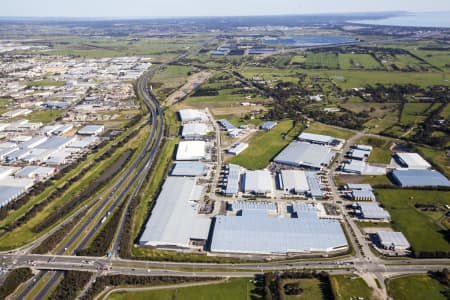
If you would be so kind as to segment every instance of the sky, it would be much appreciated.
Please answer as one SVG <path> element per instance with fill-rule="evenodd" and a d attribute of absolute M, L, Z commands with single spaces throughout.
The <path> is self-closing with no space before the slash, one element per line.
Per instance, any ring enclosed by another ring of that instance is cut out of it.
<path fill-rule="evenodd" d="M 395 11 L 425 12 L 432 11 L 450 11 L 450 0 L 317 0 L 1 0 L 0 16 L 7 17 L 136 17 L 194 16 L 231 16 L 254 15 L 303 14 L 335 13 L 352 12 Z"/>

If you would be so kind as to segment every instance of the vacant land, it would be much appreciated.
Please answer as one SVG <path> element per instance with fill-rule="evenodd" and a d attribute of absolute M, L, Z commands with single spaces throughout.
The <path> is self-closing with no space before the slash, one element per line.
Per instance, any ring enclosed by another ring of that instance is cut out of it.
<path fill-rule="evenodd" d="M 62 116 L 64 112 L 63 110 L 41 110 L 39 111 L 34 111 L 31 113 L 23 117 L 27 119 L 31 122 L 35 122 L 50 123 L 54 121 Z"/>
<path fill-rule="evenodd" d="M 443 205 L 450 205 L 450 192 L 441 191 L 405 190 L 393 189 L 378 189 L 376 192 L 377 198 L 385 207 L 389 212 L 392 218 L 394 229 L 403 232 L 416 253 L 441 251 L 450 252 L 450 245 L 445 238 L 445 231 L 449 229 L 442 224 L 446 224 L 444 218 L 444 212 L 440 210 Z M 439 208 L 437 212 L 422 211 L 414 207 L 415 204 L 432 204 Z"/>
<path fill-rule="evenodd" d="M 383 68 L 371 55 L 367 54 L 339 54 L 339 64 L 341 69 L 381 69 Z"/>
<path fill-rule="evenodd" d="M 401 118 L 400 122 L 405 125 L 419 123 L 423 122 L 426 117 L 426 111 L 434 104 L 426 103 L 406 103 L 404 106 L 401 116 Z"/>
<path fill-rule="evenodd" d="M 29 81 L 25 83 L 28 86 L 42 86 L 40 87 L 49 86 L 64 86 L 66 82 L 62 81 L 44 80 L 40 80 L 38 81 Z"/>
<path fill-rule="evenodd" d="M 191 67 L 169 65 L 162 70 L 158 72 L 153 76 L 152 81 L 153 90 L 155 91 L 157 96 L 161 98 L 166 97 L 177 89 L 185 83 L 188 77 L 193 70 Z"/>
<path fill-rule="evenodd" d="M 448 177 L 450 177 L 450 156 L 447 155 L 445 150 L 439 150 L 424 146 L 418 146 L 417 149 L 422 156 L 427 160 L 431 162 L 434 166 L 436 168 Z"/>
<path fill-rule="evenodd" d="M 310 124 L 308 128 L 305 129 L 305 132 L 327 135 L 338 138 L 343 139 L 348 139 L 354 135 L 355 133 L 349 130 L 335 127 L 320 123 L 315 122 Z"/>
<path fill-rule="evenodd" d="M 424 300 L 423 299 L 443 300 L 447 299 L 442 293 L 446 288 L 436 280 L 426 275 L 412 275 L 410 276 L 406 276 L 388 280 L 388 291 L 393 299 Z"/>
<path fill-rule="evenodd" d="M 340 275 L 338 276 L 331 276 L 330 279 L 334 296 L 336 300 L 359 299 L 361 298 L 366 299 L 371 299 L 371 290 L 363 279 L 357 276 L 351 275 Z"/>
<path fill-rule="evenodd" d="M 330 286 L 319 280 L 314 278 L 315 279 L 287 280 L 282 281 L 284 284 L 289 283 L 298 283 L 299 288 L 303 291 L 298 295 L 286 295 L 285 293 L 284 299 L 289 300 L 302 299 L 321 300 L 325 300 L 332 299 L 332 295 L 330 295 Z"/>
<path fill-rule="evenodd" d="M 307 54 L 305 64 L 306 67 L 315 68 L 320 68 L 335 69 L 339 68 L 339 64 L 338 57 L 336 53 L 323 52 L 317 53 L 313 53 L 311 52 Z"/>
<path fill-rule="evenodd" d="M 269 132 L 258 132 L 254 137 L 249 147 L 239 155 L 231 159 L 229 162 L 237 164 L 249 169 L 261 169 L 267 167 L 271 160 L 288 144 L 299 134 L 300 128 L 299 126 L 293 128 L 293 121 L 288 120 L 281 122 Z M 282 138 L 284 134 L 286 138 Z"/>
<path fill-rule="evenodd" d="M 243 278 L 241 279 L 231 279 L 227 282 L 203 286 L 191 287 L 187 287 L 175 289 L 129 292 L 120 292 L 114 293 L 107 299 L 114 300 L 145 300 L 170 300 L 174 299 L 193 300 L 218 300 L 251 299 L 255 295 L 251 292 L 256 288 L 252 280 L 248 278 Z"/>

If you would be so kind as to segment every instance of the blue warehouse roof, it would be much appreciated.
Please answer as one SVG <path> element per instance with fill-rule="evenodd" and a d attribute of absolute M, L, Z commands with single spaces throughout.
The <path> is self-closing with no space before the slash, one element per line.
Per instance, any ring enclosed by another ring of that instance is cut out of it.
<path fill-rule="evenodd" d="M 403 187 L 428 187 L 426 186 L 435 187 L 439 187 L 437 186 L 446 187 L 450 187 L 450 181 L 443 175 L 437 171 L 426 169 L 410 169 L 406 170 L 394 170 L 392 174 L 395 181 Z"/>

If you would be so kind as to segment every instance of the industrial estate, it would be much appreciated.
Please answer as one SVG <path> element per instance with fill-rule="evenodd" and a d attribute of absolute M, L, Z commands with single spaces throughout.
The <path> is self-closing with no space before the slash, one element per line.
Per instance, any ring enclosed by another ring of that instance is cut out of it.
<path fill-rule="evenodd" d="M 0 299 L 223 299 L 448 299 L 450 292 L 448 266 L 450 262 L 450 83 L 450 29 L 441 28 L 418 28 L 358 24 L 366 15 L 329 16 L 225 18 L 221 21 L 200 18 L 123 21 L 53 21 L 48 24 L 30 20 L 21 25 L 9 20 L 0 20 L 0 280 Z"/>

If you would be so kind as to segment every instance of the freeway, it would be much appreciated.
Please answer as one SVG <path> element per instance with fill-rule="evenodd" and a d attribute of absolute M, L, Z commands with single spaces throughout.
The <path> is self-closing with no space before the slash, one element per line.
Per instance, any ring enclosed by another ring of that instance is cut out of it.
<path fill-rule="evenodd" d="M 106 197 L 99 196 L 94 200 L 101 201 L 101 202 L 90 215 L 79 224 L 74 232 L 70 235 L 69 239 L 59 246 L 56 252 L 57 255 L 62 255 L 69 249 L 75 247 L 82 249 L 86 247 L 90 241 L 95 235 L 99 226 L 95 225 L 101 217 L 101 212 L 108 208 L 108 211 L 113 211 L 121 204 L 132 189 L 134 184 L 138 183 L 137 188 L 128 200 L 126 207 L 137 194 L 143 183 L 146 176 L 149 171 L 156 156 L 162 141 L 165 128 L 165 122 L 162 110 L 157 100 L 148 90 L 148 81 L 156 70 L 151 70 L 143 75 L 138 82 L 138 92 L 144 101 L 150 112 L 152 128 L 150 135 L 148 136 L 144 147 L 139 155 L 128 168 L 116 181 L 108 191 L 109 192 Z M 42 289 L 38 293 L 39 297 L 45 297 L 62 275 L 61 271 L 53 274 Z M 114 243 L 114 251 L 116 251 L 120 240 L 120 236 L 123 226 L 119 226 L 120 229 L 119 234 Z M 40 280 L 35 280 L 29 290 L 30 292 L 37 285 Z M 81 242 L 78 242 L 81 237 Z"/>

